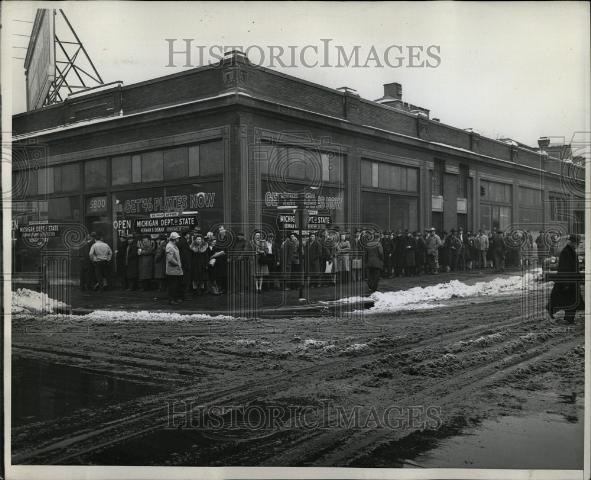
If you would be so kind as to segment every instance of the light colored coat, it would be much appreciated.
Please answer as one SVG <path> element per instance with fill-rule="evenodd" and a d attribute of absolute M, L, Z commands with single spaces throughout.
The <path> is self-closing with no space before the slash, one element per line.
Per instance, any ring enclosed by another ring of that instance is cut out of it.
<path fill-rule="evenodd" d="M 181 262 L 179 250 L 175 243 L 169 241 L 166 246 L 166 275 L 183 276 L 183 271 L 181 266 Z"/>

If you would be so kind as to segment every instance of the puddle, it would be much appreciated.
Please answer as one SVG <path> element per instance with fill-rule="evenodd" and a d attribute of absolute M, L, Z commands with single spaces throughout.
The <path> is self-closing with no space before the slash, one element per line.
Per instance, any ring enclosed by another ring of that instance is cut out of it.
<path fill-rule="evenodd" d="M 16 357 L 12 357 L 12 425 L 17 426 L 69 416 L 78 409 L 100 407 L 114 404 L 159 391 L 157 387 L 99 374 L 80 368 Z"/>
<path fill-rule="evenodd" d="M 577 416 L 565 419 L 564 415 L 549 413 L 525 417 L 507 416 L 492 420 L 484 420 L 477 427 L 465 428 L 449 428 L 434 432 L 418 432 L 402 440 L 380 448 L 370 455 L 357 461 L 351 466 L 409 468 L 462 468 L 507 469 L 574 469 L 579 470 L 583 468 L 583 410 Z"/>

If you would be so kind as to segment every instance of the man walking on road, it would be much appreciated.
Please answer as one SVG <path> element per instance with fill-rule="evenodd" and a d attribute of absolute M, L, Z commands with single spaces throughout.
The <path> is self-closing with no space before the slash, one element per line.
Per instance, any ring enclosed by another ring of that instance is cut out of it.
<path fill-rule="evenodd" d="M 579 273 L 579 264 L 576 249 L 580 238 L 576 235 L 569 235 L 567 244 L 561 252 L 559 257 L 558 270 L 558 278 L 555 282 L 548 305 L 546 306 L 551 318 L 554 318 L 554 312 L 562 309 L 565 311 L 564 318 L 564 323 L 569 324 L 573 324 L 577 310 L 584 310 L 584 302 L 580 290 L 580 283 L 577 277 Z"/>

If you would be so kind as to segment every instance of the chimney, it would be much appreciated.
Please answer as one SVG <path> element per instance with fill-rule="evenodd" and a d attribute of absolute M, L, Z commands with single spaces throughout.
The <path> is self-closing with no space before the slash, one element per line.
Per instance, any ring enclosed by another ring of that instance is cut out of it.
<path fill-rule="evenodd" d="M 383 85 L 384 89 L 384 97 L 390 97 L 399 100 L 401 100 L 402 96 L 402 85 L 399 83 L 388 83 L 390 84 L 385 84 Z"/>

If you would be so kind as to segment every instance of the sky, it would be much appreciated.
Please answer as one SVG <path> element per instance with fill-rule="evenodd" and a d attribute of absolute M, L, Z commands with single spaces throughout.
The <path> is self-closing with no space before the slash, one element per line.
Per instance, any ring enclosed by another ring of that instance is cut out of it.
<path fill-rule="evenodd" d="M 227 2 L 63 2 L 58 5 L 47 2 L 9 2 L 3 2 L 2 20 L 10 46 L 11 57 L 7 63 L 5 46 L 3 67 L 12 69 L 13 113 L 26 110 L 24 62 L 25 51 L 33 21 L 37 7 L 62 8 L 74 27 L 105 82 L 122 80 L 125 85 L 183 70 L 184 55 L 174 56 L 175 67 L 169 67 L 169 39 L 175 39 L 174 48 L 183 49 L 183 39 L 192 39 L 192 66 L 208 63 L 207 51 L 214 45 L 252 47 L 248 52 L 254 61 L 288 74 L 333 88 L 345 86 L 355 89 L 363 98 L 374 100 L 383 96 L 383 83 L 402 83 L 404 101 L 432 110 L 430 115 L 458 128 L 469 128 L 491 138 L 508 137 L 535 147 L 540 136 L 563 137 L 568 141 L 575 132 L 589 131 L 590 79 L 589 6 L 587 2 L 314 2 L 239 3 Z M 338 45 L 349 55 L 357 45 L 360 54 L 358 66 L 337 66 Z M 295 51 L 295 61 L 286 53 L 281 57 L 286 66 L 269 64 L 269 48 L 273 46 Z M 329 61 L 323 63 L 322 54 L 315 55 L 314 46 L 322 52 L 323 40 L 329 39 Z M 420 55 L 415 61 L 410 58 L 409 47 Z M 379 57 L 367 62 L 373 48 Z M 399 51 L 402 58 L 400 66 L 393 59 Z M 300 56 L 306 44 L 313 46 L 306 50 L 302 61 Z M 385 52 L 390 52 L 389 66 L 384 59 Z M 198 45 L 205 53 L 200 63 Z M 310 68 L 302 63 L 312 64 L 317 59 L 318 65 Z M 409 66 L 423 62 L 431 67 Z M 258 46 L 266 57 L 261 60 Z M 426 55 L 427 48 L 437 56 Z"/>

